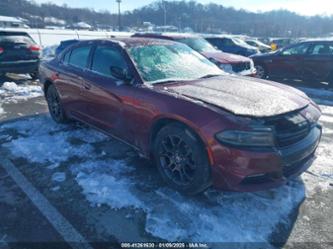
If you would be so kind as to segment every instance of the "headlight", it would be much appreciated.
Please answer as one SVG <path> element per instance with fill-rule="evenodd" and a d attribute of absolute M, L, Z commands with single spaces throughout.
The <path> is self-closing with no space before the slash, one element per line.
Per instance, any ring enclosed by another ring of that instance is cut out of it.
<path fill-rule="evenodd" d="M 233 73 L 232 65 L 230 64 L 220 64 L 219 67 L 224 71 L 228 73 Z"/>
<path fill-rule="evenodd" d="M 274 137 L 273 132 L 269 129 L 261 129 L 263 130 L 253 131 L 247 131 L 229 130 L 221 132 L 217 134 L 216 135 L 216 139 L 222 143 L 238 146 L 244 146 L 265 147 L 273 147 L 274 145 Z"/>

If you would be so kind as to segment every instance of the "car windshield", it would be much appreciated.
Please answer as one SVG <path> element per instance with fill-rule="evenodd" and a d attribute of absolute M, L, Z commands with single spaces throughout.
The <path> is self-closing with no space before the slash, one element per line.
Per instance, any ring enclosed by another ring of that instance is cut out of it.
<path fill-rule="evenodd" d="M 180 42 L 181 42 L 187 45 L 193 49 L 199 52 L 213 52 L 217 50 L 209 43 L 209 42 L 202 38 L 184 38 L 176 40 Z"/>
<path fill-rule="evenodd" d="M 208 75 L 221 75 L 225 73 L 207 59 L 187 46 L 182 44 L 160 45 L 153 44 L 155 45 L 150 45 L 131 47 L 128 51 L 134 62 L 143 80 L 151 84 L 155 84 L 170 81 L 183 81 L 199 79 Z"/>

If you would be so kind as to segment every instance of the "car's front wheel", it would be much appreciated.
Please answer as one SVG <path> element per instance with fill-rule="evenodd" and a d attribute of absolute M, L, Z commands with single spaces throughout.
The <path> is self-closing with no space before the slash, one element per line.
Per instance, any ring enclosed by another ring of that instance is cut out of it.
<path fill-rule="evenodd" d="M 52 83 L 48 88 L 47 90 L 46 97 L 47 102 L 50 114 L 54 121 L 55 121 L 58 123 L 66 123 L 68 122 L 68 118 L 67 118 L 63 108 L 61 104 L 60 98 L 58 93 L 54 85 Z"/>
<path fill-rule="evenodd" d="M 256 77 L 262 79 L 263 79 L 267 77 L 267 73 L 265 67 L 261 65 L 255 65 L 256 73 Z"/>
<path fill-rule="evenodd" d="M 184 125 L 177 123 L 173 123 L 162 128 L 158 133 L 155 139 L 153 151 L 157 166 L 163 178 L 169 186 L 185 194 L 196 194 L 201 192 L 211 185 L 210 165 L 208 159 L 206 150 L 197 136 Z"/>

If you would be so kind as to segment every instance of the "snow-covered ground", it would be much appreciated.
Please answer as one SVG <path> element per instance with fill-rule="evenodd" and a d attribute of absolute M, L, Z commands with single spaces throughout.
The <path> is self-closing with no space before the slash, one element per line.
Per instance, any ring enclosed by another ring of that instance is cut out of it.
<path fill-rule="evenodd" d="M 117 32 L 99 31 L 95 31 L 73 30 L 67 30 L 61 29 L 57 30 L 43 29 L 17 29 L 19 28 L 11 29 L 10 28 L 5 30 L 20 31 L 27 32 L 40 46 L 44 47 L 53 45 L 58 44 L 63 40 L 76 39 L 89 39 L 108 38 L 116 36 L 129 36 L 134 34 L 129 32 Z"/>
<path fill-rule="evenodd" d="M 31 85 L 27 83 L 18 85 L 14 82 L 4 82 L 0 88 L 0 106 L 1 108 L 1 104 L 12 103 L 16 103 L 20 101 L 24 101 L 30 98 L 38 97 L 43 95 L 43 91 L 39 85 Z"/>
<path fill-rule="evenodd" d="M 239 242 L 267 242 L 277 226 L 290 226 L 288 217 L 306 196 L 311 196 L 318 188 L 322 191 L 327 191 L 333 179 L 333 154 L 332 150 L 333 132 L 333 105 L 324 104 L 333 101 L 333 93 L 329 91 L 306 88 L 301 89 L 320 103 L 323 113 L 321 120 L 323 127 L 323 138 L 317 151 L 317 157 L 309 171 L 300 178 L 291 181 L 286 185 L 276 189 L 255 193 L 223 193 L 213 190 L 207 190 L 202 196 L 194 197 L 186 197 L 160 184 L 160 180 L 153 170 L 151 172 L 137 162 L 137 157 L 122 145 L 98 132 L 84 127 L 68 126 L 55 124 L 49 116 L 40 116 L 5 124 L 0 127 L 0 143 L 10 151 L 13 157 L 24 158 L 30 162 L 31 167 L 43 167 L 53 171 L 50 181 L 55 182 L 55 187 L 51 190 L 58 191 L 67 178 L 73 178 L 81 186 L 83 194 L 93 207 L 106 205 L 115 210 L 124 209 L 129 210 L 131 214 L 125 217 L 131 219 L 141 211 L 145 214 L 143 229 L 153 236 L 171 241 Z M 38 96 L 42 94 L 40 88 L 21 86 L 9 83 L 0 88 L 0 95 L 9 101 L 13 100 L 13 92 L 24 97 Z M 108 150 L 100 149 L 100 144 L 108 144 Z M 69 165 L 66 171 L 59 165 Z"/>

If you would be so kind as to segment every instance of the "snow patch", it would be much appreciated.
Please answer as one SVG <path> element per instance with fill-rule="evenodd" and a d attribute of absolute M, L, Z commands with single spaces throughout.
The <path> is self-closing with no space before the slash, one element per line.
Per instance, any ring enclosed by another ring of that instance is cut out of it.
<path fill-rule="evenodd" d="M 131 192 L 131 188 L 134 187 L 134 182 L 129 179 L 125 174 L 134 170 L 122 161 L 113 160 L 115 161 L 89 161 L 72 167 L 72 171 L 76 176 L 77 181 L 83 188 L 83 192 L 92 205 L 98 206 L 101 204 L 107 204 L 115 209 L 131 207 L 136 208 L 144 208 L 144 204 Z"/>
<path fill-rule="evenodd" d="M 42 117 L 33 118 L 3 125 L 1 129 L 15 129 L 20 134 L 25 135 L 2 145 L 8 148 L 15 154 L 28 159 L 29 161 L 39 163 L 48 163 L 54 164 L 65 161 L 71 157 L 89 157 L 89 155 L 93 153 L 94 149 L 90 144 L 96 142 L 106 139 L 106 136 L 90 129 L 77 129 L 74 127 L 55 124 L 48 116 L 40 116 Z M 80 142 L 74 146 L 72 140 L 76 140 Z"/>
<path fill-rule="evenodd" d="M 139 209 L 147 213 L 145 230 L 154 236 L 171 241 L 244 242 L 257 241 L 266 242 L 279 221 L 286 225 L 289 213 L 297 206 L 304 197 L 303 184 L 299 181 L 294 181 L 286 186 L 260 194 L 242 193 L 225 194 L 215 191 L 206 192 L 206 196 L 190 198 L 164 187 L 155 189 L 151 186 L 147 186 L 148 190 L 141 190 L 139 186 L 141 181 L 136 176 L 135 167 L 121 161 L 113 160 L 109 161 L 91 161 L 72 166 L 72 172 L 87 198 L 93 206 L 108 205 L 114 209 L 124 208 Z"/>
<path fill-rule="evenodd" d="M 29 84 L 18 85 L 14 82 L 5 82 L 0 88 L 0 97 L 4 100 L 1 102 L 6 103 L 12 102 L 16 103 L 19 101 L 25 100 L 36 97 L 43 96 L 43 92 L 41 87 L 36 85 L 27 85 Z"/>

